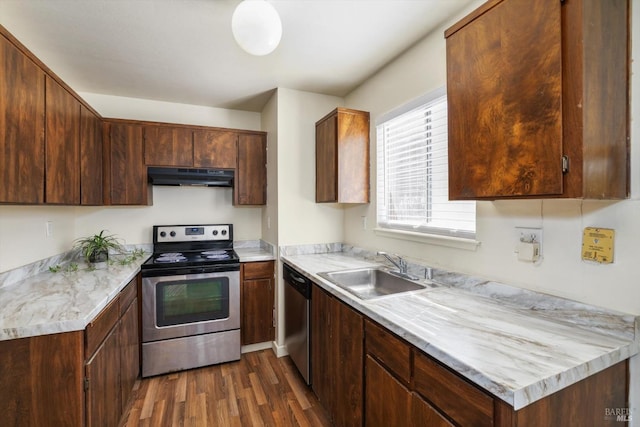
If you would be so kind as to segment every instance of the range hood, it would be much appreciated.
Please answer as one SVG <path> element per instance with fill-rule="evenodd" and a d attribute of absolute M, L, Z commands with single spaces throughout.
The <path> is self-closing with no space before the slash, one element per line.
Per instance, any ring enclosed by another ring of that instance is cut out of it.
<path fill-rule="evenodd" d="M 148 167 L 148 178 L 150 183 L 154 185 L 179 186 L 197 186 L 220 187 L 233 187 L 234 171 L 221 169 L 204 169 L 200 168 L 194 169 L 185 168 L 157 167 Z"/>

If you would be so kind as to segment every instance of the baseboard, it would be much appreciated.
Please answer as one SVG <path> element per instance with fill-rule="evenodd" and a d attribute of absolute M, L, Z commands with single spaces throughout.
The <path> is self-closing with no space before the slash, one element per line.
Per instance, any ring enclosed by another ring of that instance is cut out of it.
<path fill-rule="evenodd" d="M 271 342 L 271 347 L 275 355 L 279 358 L 288 355 L 288 351 L 284 345 L 280 345 L 275 341 Z"/>
<path fill-rule="evenodd" d="M 242 346 L 241 349 L 241 353 L 243 354 L 267 349 L 272 348 L 271 343 L 272 342 L 267 341 L 266 342 L 258 343 L 247 345 Z"/>

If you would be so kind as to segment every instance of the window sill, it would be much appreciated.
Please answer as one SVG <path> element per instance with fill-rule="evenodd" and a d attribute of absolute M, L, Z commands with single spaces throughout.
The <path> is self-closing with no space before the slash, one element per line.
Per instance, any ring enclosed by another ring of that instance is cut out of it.
<path fill-rule="evenodd" d="M 405 240 L 441 246 L 465 250 L 471 251 L 475 251 L 481 242 L 474 239 L 470 239 L 455 237 L 421 233 L 376 227 L 374 231 L 376 235 L 402 240 Z"/>

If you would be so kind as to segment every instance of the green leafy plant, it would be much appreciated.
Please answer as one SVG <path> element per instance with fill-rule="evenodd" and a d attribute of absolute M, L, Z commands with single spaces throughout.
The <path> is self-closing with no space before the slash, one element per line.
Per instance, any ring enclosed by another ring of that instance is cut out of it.
<path fill-rule="evenodd" d="M 100 233 L 88 237 L 80 238 L 75 241 L 74 248 L 80 249 L 82 254 L 87 262 L 92 263 L 104 262 L 108 260 L 108 254 L 110 250 L 117 252 L 122 252 L 123 249 L 119 239 L 113 235 L 105 234 L 106 230 L 102 230 Z"/>
<path fill-rule="evenodd" d="M 49 267 L 49 271 L 53 273 L 64 272 L 70 273 L 72 272 L 76 272 L 80 269 L 79 268 L 78 264 L 72 262 L 64 267 L 64 268 L 58 264 L 59 265 L 51 266 Z"/>

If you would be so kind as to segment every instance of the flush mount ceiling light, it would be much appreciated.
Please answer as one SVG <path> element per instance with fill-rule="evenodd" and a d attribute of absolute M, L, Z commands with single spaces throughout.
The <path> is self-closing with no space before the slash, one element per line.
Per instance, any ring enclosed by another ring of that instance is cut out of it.
<path fill-rule="evenodd" d="M 282 26 L 280 18 L 277 11 L 271 4 L 264 0 L 243 0 L 236 8 L 232 17 L 232 32 L 237 43 L 247 52 L 252 55 L 261 56 L 271 53 L 278 45 L 280 41 L 282 33 Z"/>

